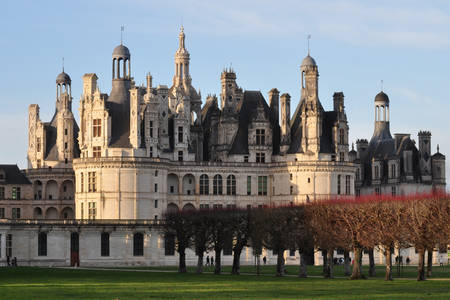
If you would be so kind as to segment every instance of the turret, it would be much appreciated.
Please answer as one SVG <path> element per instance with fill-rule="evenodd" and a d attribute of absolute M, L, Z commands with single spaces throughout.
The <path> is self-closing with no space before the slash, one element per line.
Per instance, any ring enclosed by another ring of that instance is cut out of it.
<path fill-rule="evenodd" d="M 236 81 L 236 75 L 234 71 L 230 68 L 231 69 L 224 69 L 221 75 L 221 109 L 228 112 L 233 112 L 235 109 L 237 104 L 237 100 L 234 92 L 237 88 Z"/>

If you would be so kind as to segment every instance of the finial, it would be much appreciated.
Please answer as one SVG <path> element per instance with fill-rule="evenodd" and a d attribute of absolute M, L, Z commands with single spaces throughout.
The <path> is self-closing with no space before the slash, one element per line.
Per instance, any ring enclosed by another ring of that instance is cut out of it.
<path fill-rule="evenodd" d="M 308 48 L 308 57 L 310 54 L 310 44 L 311 34 L 308 34 L 307 38 Z"/>
<path fill-rule="evenodd" d="M 64 57 L 62 57 L 62 72 L 64 72 Z"/>
<path fill-rule="evenodd" d="M 352 141 L 352 151 L 354 151 L 354 143 Z"/>
<path fill-rule="evenodd" d="M 439 144 L 437 144 L 437 153 L 439 153 Z"/>
<path fill-rule="evenodd" d="M 123 45 L 123 39 L 124 25 L 122 25 L 121 28 L 121 45 Z"/>
<path fill-rule="evenodd" d="M 381 80 L 381 92 L 383 92 L 383 80 Z"/>

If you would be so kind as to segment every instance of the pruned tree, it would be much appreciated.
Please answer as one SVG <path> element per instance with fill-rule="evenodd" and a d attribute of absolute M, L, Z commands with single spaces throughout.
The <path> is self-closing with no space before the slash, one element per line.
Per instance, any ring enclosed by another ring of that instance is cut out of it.
<path fill-rule="evenodd" d="M 243 248 L 248 245 L 249 236 L 250 232 L 249 211 L 250 210 L 234 209 L 230 211 L 231 215 L 231 219 L 230 226 L 231 232 L 233 239 L 233 262 L 232 269 L 231 273 L 235 275 L 240 275 L 240 258 Z"/>
<path fill-rule="evenodd" d="M 199 274 L 203 272 L 203 262 L 204 254 L 209 248 L 211 232 L 211 219 L 209 215 L 209 210 L 199 210 L 194 213 L 189 214 L 190 219 L 191 217 L 193 247 L 198 258 L 197 265 L 197 273 Z"/>
<path fill-rule="evenodd" d="M 294 225 L 294 229 L 292 233 L 293 237 L 293 242 L 295 242 L 295 247 L 299 250 L 300 260 L 299 268 L 299 272 L 298 276 L 301 278 L 307 278 L 307 257 L 314 248 L 313 230 L 311 226 L 310 217 L 308 213 L 306 205 L 294 206 L 293 211 L 295 215 Z"/>
<path fill-rule="evenodd" d="M 222 209 L 212 209 L 209 215 L 211 227 L 211 232 L 210 237 L 211 245 L 215 252 L 215 257 L 214 274 L 218 275 L 221 274 L 221 255 L 224 248 L 226 238 L 230 236 L 232 231 L 231 227 L 232 219 L 230 216 L 230 211 Z"/>
<path fill-rule="evenodd" d="M 262 249 L 264 245 L 264 241 L 266 240 L 267 231 L 266 228 L 267 224 L 266 219 L 266 214 L 267 210 L 258 208 L 259 209 L 253 209 L 249 210 L 249 244 L 252 248 L 253 254 L 256 259 L 256 272 L 258 276 L 260 273 L 260 256 L 262 253 Z"/>

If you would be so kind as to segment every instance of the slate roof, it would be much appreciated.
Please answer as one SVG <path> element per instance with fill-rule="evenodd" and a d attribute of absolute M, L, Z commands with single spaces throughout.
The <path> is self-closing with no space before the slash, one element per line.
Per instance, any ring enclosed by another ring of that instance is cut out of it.
<path fill-rule="evenodd" d="M 131 87 L 131 83 L 130 80 L 122 79 L 120 80 L 113 80 L 113 86 L 109 97 L 106 103 L 106 107 L 111 115 L 111 137 L 109 146 L 113 148 L 132 148 L 131 144 L 129 140 L 130 124 L 130 102 L 129 91 Z"/>
<path fill-rule="evenodd" d="M 5 176 L 5 180 L 4 181 L 0 181 L 1 184 L 31 184 L 31 183 L 28 179 L 19 169 L 17 165 L 13 165 L 3 164 L 5 165 L 0 165 L 0 172 L 4 172 Z"/>
<path fill-rule="evenodd" d="M 56 143 L 57 135 L 57 120 L 56 116 L 58 112 L 56 109 L 52 119 L 49 123 L 44 123 L 44 129 L 46 136 L 46 147 L 45 160 L 56 161 L 58 160 L 58 151 Z M 78 158 L 80 155 L 80 151 L 78 141 L 79 127 L 74 119 L 74 126 L 73 130 L 74 136 L 74 143 L 73 152 L 74 158 Z"/>

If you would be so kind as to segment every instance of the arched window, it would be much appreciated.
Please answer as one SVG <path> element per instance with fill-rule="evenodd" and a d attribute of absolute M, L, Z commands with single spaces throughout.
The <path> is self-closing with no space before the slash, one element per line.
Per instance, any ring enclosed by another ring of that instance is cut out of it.
<path fill-rule="evenodd" d="M 200 176 L 200 194 L 203 195 L 208 195 L 209 193 L 209 179 L 207 175 L 205 174 L 204 174 Z"/>
<path fill-rule="evenodd" d="M 101 235 L 101 256 L 109 256 L 110 254 L 110 234 L 106 232 L 103 232 Z"/>
<path fill-rule="evenodd" d="M 345 142 L 345 133 L 344 129 L 340 129 L 339 132 L 339 144 L 344 144 Z"/>
<path fill-rule="evenodd" d="M 47 233 L 44 232 L 40 232 L 38 236 L 38 256 L 47 256 Z"/>
<path fill-rule="evenodd" d="M 227 178 L 227 195 L 236 195 L 236 180 L 234 175 L 229 175 Z"/>
<path fill-rule="evenodd" d="M 141 233 L 135 233 L 133 237 L 133 255 L 136 256 L 143 256 L 144 252 L 143 245 L 144 247 L 143 238 L 143 234 Z"/>
<path fill-rule="evenodd" d="M 213 194 L 216 195 L 222 195 L 223 191 L 223 189 L 222 176 L 218 174 L 214 176 L 213 181 Z"/>

